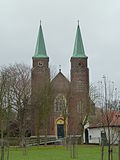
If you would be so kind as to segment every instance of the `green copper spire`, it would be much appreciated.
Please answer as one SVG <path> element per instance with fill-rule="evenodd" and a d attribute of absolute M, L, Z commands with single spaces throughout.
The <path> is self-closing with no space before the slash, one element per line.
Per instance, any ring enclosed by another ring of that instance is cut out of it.
<path fill-rule="evenodd" d="M 41 23 L 40 21 L 40 23 L 39 31 L 38 35 L 36 47 L 34 56 L 32 57 L 37 58 L 47 58 L 48 57 L 46 51 L 44 39 L 43 34 Z"/>
<path fill-rule="evenodd" d="M 80 32 L 79 21 L 78 24 L 76 35 L 74 47 L 73 56 L 71 57 L 78 58 L 86 58 L 86 57 L 83 44 L 82 39 L 82 37 Z"/>

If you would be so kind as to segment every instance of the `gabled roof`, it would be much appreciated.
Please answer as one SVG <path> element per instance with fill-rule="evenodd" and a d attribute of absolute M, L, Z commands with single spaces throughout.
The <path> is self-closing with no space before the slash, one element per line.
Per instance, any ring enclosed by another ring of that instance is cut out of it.
<path fill-rule="evenodd" d="M 112 111 L 108 112 L 108 113 L 103 115 L 103 116 L 100 117 L 99 122 L 100 123 L 95 123 L 95 122 L 90 124 L 88 128 L 95 128 L 108 127 L 108 123 L 109 123 L 110 127 L 120 127 L 120 112 L 118 111 Z M 108 122 L 107 121 L 108 118 Z"/>
<path fill-rule="evenodd" d="M 62 72 L 59 72 L 54 78 L 52 81 L 52 83 L 53 83 L 58 80 L 60 79 L 67 82 L 68 84 L 69 82 L 69 80 L 64 76 Z"/>
<path fill-rule="evenodd" d="M 54 90 L 55 96 L 59 94 L 64 94 L 62 95 L 67 96 L 69 94 L 70 90 L 70 83 L 68 79 L 60 72 L 59 72 L 52 81 L 52 85 Z"/>

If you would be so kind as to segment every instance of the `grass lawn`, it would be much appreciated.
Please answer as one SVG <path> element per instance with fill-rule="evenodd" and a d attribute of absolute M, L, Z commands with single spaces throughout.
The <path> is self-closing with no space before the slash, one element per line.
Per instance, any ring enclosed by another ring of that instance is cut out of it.
<path fill-rule="evenodd" d="M 10 148 L 10 160 L 71 160 L 70 155 L 70 149 L 66 149 L 62 146 L 50 146 L 44 147 L 46 146 L 42 146 L 38 147 L 31 147 L 27 148 L 27 155 L 23 155 L 23 153 L 22 149 L 18 148 Z M 78 158 L 76 159 L 83 160 L 100 160 L 101 158 L 100 159 L 101 154 L 101 150 L 100 146 L 85 145 L 82 145 L 78 146 Z M 107 154 L 105 154 L 105 160 L 107 160 Z M 117 157 L 114 159 L 117 160 Z"/>

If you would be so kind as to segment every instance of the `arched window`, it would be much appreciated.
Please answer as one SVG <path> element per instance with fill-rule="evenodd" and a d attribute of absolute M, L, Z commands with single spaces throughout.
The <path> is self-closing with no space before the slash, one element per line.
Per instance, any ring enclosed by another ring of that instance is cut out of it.
<path fill-rule="evenodd" d="M 83 111 L 83 103 L 80 101 L 77 105 L 77 111 L 78 113 L 82 113 Z"/>
<path fill-rule="evenodd" d="M 60 94 L 55 98 L 54 104 L 56 113 L 57 112 L 60 112 L 64 110 L 66 107 L 66 100 L 64 96 Z"/>

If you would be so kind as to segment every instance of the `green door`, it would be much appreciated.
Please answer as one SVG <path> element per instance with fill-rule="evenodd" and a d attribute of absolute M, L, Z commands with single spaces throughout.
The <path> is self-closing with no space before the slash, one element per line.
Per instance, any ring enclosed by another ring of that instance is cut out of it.
<path fill-rule="evenodd" d="M 104 143 L 105 147 L 107 144 L 107 140 L 106 133 L 105 132 L 101 132 L 101 139 Z"/>
<path fill-rule="evenodd" d="M 58 140 L 60 138 L 64 138 L 64 125 L 62 124 L 58 124 L 57 127 L 57 132 Z"/>

